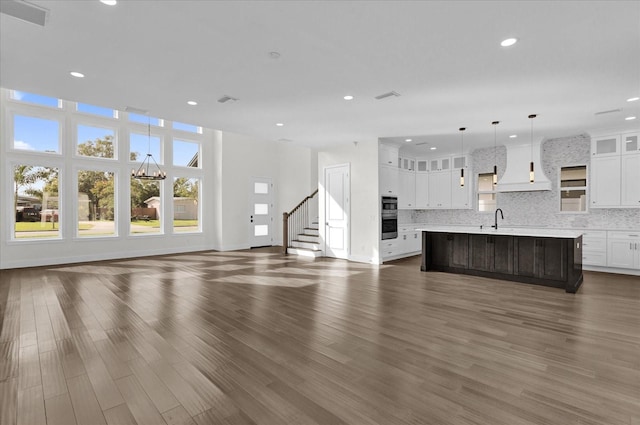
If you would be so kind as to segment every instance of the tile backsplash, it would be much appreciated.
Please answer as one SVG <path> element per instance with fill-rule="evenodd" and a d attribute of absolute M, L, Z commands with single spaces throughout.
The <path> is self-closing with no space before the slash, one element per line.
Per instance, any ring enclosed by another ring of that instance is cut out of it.
<path fill-rule="evenodd" d="M 505 219 L 500 221 L 501 226 L 510 226 L 607 229 L 640 229 L 640 209 L 625 208 L 617 209 L 589 209 L 587 213 L 573 213 L 559 212 L 559 171 L 561 167 L 581 165 L 590 165 L 590 138 L 587 134 L 568 137 L 544 140 L 541 148 L 542 167 L 552 186 L 551 191 L 497 193 L 497 207 L 503 209 Z M 448 225 L 491 225 L 494 220 L 493 212 L 478 212 L 475 192 L 478 181 L 474 181 L 472 192 L 474 210 L 400 210 L 399 215 L 399 223 L 418 223 Z M 472 175 L 492 172 L 495 160 L 498 167 L 500 178 L 506 164 L 506 148 L 501 146 L 494 152 L 494 148 L 477 149 L 471 153 Z"/>

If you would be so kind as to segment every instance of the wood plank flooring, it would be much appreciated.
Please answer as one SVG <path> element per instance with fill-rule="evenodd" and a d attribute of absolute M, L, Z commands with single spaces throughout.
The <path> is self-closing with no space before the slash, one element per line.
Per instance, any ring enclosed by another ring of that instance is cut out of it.
<path fill-rule="evenodd" d="M 452 274 L 420 272 L 418 256 L 379 266 L 328 259 L 309 260 L 283 256 L 274 247 L 247 251 L 193 253 L 60 266 L 0 271 L 0 424 L 178 425 L 233 424 L 323 424 L 556 425 L 640 425 L 640 277 L 585 272 L 584 284 L 576 295 L 552 288 Z"/>

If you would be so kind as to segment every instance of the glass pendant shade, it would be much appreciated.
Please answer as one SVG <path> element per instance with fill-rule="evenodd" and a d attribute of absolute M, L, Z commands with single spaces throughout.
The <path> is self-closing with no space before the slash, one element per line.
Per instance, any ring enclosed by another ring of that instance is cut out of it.
<path fill-rule="evenodd" d="M 494 127 L 494 163 L 492 181 L 494 186 L 496 186 L 498 181 L 497 174 L 497 166 L 496 153 L 497 127 L 496 127 L 499 123 L 499 121 L 493 121 L 492 124 Z"/>
<path fill-rule="evenodd" d="M 461 157 L 464 158 L 464 141 L 463 132 L 467 129 L 463 127 L 459 128 L 459 129 L 461 136 Z M 460 180 L 460 187 L 464 187 L 465 182 L 464 179 L 464 162 L 466 162 L 467 161 L 463 161 L 463 165 L 461 169 Z"/>
<path fill-rule="evenodd" d="M 497 177 L 497 167 L 495 164 L 494 166 L 492 180 L 493 180 L 493 184 L 494 186 L 497 185 L 498 178 Z"/>
<path fill-rule="evenodd" d="M 538 115 L 534 114 L 532 114 L 527 117 L 532 120 L 531 121 L 531 135 L 530 139 L 531 147 L 531 159 L 529 172 L 530 184 L 533 184 L 535 180 L 534 170 L 533 153 L 533 120 Z"/>

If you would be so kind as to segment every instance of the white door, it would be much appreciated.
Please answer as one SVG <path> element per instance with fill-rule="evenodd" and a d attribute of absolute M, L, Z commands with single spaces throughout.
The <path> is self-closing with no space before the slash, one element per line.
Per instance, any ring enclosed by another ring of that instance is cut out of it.
<path fill-rule="evenodd" d="M 349 164 L 324 168 L 325 208 L 325 255 L 328 257 L 347 259 L 349 254 L 349 226 L 350 204 L 349 205 L 350 189 Z"/>
<path fill-rule="evenodd" d="M 273 186 L 271 178 L 264 178 L 252 177 L 251 181 L 249 205 L 250 206 L 249 217 L 250 226 L 249 227 L 250 236 L 249 241 L 251 247 L 268 246 L 273 245 Z"/>

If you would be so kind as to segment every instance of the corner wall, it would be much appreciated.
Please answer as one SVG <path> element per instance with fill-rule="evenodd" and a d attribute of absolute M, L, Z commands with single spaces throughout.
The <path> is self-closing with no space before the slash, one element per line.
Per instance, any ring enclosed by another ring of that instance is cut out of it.
<path fill-rule="evenodd" d="M 349 259 L 353 261 L 378 264 L 380 262 L 379 255 L 379 240 L 380 236 L 378 222 L 379 209 L 378 194 L 378 140 L 355 143 L 351 142 L 318 152 L 318 159 L 319 207 L 320 236 L 324 242 L 325 230 L 323 225 L 325 221 L 323 184 L 325 167 L 342 164 L 349 163 L 351 172 L 350 181 L 350 242 Z"/>

